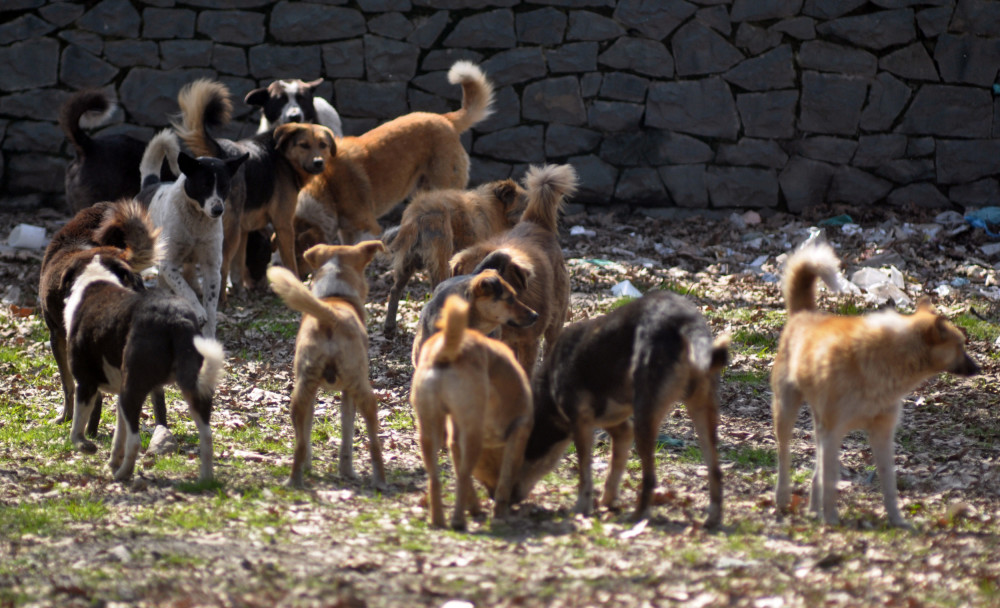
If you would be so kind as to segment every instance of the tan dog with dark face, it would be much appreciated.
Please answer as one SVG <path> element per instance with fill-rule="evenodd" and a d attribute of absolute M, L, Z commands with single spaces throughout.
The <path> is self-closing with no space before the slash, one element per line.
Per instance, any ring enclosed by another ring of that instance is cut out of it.
<path fill-rule="evenodd" d="M 520 467 L 531 426 L 532 404 L 528 379 L 507 346 L 468 328 L 468 303 L 458 296 L 452 296 L 445 302 L 440 331 L 432 336 L 421 349 L 412 384 L 410 400 L 417 415 L 422 455 L 429 480 L 428 490 L 432 524 L 438 528 L 445 525 L 437 456 L 447 434 L 457 482 L 456 500 L 451 522 L 452 529 L 466 529 L 465 514 L 466 508 L 475 516 L 482 511 L 471 479 L 484 450 L 502 450 L 497 484 L 494 492 L 494 518 L 504 518 L 509 512 L 514 474 Z"/>
<path fill-rule="evenodd" d="M 273 288 L 289 307 L 304 314 L 297 338 L 294 364 L 295 384 L 291 398 L 291 411 L 296 440 L 289 485 L 301 488 L 303 484 L 303 471 L 312 465 L 311 431 L 317 391 L 321 388 L 341 391 L 341 446 L 339 456 L 339 475 L 353 479 L 352 451 L 355 411 L 359 410 L 367 426 L 374 486 L 385 487 L 385 475 L 378 433 L 377 402 L 369 382 L 368 341 L 365 323 L 366 315 L 364 304 L 369 289 L 363 273 L 376 253 L 385 249 L 380 241 L 367 241 L 354 246 L 318 245 L 305 252 L 305 258 L 316 270 L 310 292 L 289 270 L 279 267 L 268 268 L 268 276 Z"/>
<path fill-rule="evenodd" d="M 908 527 L 898 508 L 892 436 L 899 419 L 902 398 L 926 379 L 945 371 L 966 376 L 978 373 L 980 367 L 965 353 L 965 336 L 934 309 L 927 297 L 920 300 L 915 313 L 906 317 L 890 310 L 857 317 L 839 316 L 815 310 L 815 284 L 818 277 L 833 289 L 837 287 L 839 262 L 832 248 L 826 243 L 803 246 L 788 261 L 782 286 L 788 313 L 772 372 L 774 430 L 778 445 L 778 477 L 775 502 L 779 511 L 788 509 L 790 497 L 790 446 L 794 425 L 803 400 L 810 404 L 817 446 L 810 506 L 828 524 L 837 525 L 837 484 L 840 478 L 839 451 L 844 436 L 853 429 L 868 431 L 888 519 L 893 526 Z"/>

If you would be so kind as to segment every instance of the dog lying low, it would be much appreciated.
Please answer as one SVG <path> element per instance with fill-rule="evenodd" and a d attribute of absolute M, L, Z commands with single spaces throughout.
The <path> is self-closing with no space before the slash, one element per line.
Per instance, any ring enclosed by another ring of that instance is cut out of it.
<path fill-rule="evenodd" d="M 600 504 L 606 507 L 615 507 L 633 440 L 641 462 L 642 480 L 633 520 L 647 518 L 656 484 L 655 445 L 661 422 L 677 401 L 684 403 L 694 426 L 708 471 L 709 505 L 705 527 L 719 526 L 722 520 L 722 477 L 717 448 L 716 429 L 718 422 L 718 384 L 728 356 L 728 338 L 713 339 L 709 327 L 695 306 L 678 295 L 667 292 L 652 292 L 605 315 L 567 325 L 533 378 L 534 423 L 526 448 L 523 466 L 516 478 L 513 501 L 523 500 L 538 481 L 557 464 L 572 440 L 579 460 L 579 491 L 574 511 L 589 515 L 593 509 L 592 452 L 595 426 L 605 429 L 611 437 L 611 463 Z M 489 470 L 500 470 L 495 458 Z"/>
<path fill-rule="evenodd" d="M 292 272 L 280 267 L 270 267 L 267 273 L 273 289 L 289 307 L 304 314 L 297 336 L 294 364 L 295 383 L 291 398 L 291 413 L 295 436 L 295 446 L 292 469 L 288 484 L 294 487 L 303 487 L 303 472 L 312 466 L 311 432 L 317 392 L 321 387 L 341 391 L 341 441 L 338 472 L 344 478 L 354 478 L 352 455 L 355 410 L 360 412 L 367 426 L 374 485 L 383 489 L 386 483 L 380 442 L 376 399 L 369 382 L 368 340 L 365 323 L 366 315 L 364 304 L 369 290 L 363 272 L 377 252 L 385 250 L 380 241 L 367 241 L 354 246 L 317 245 L 304 253 L 306 258 L 315 271 L 311 293 Z"/>
<path fill-rule="evenodd" d="M 782 284 L 788 315 L 772 370 L 771 384 L 773 392 L 772 412 L 778 449 L 778 476 L 775 501 L 780 513 L 789 507 L 792 432 L 803 400 L 809 403 L 816 437 L 816 462 L 809 507 L 829 525 L 837 525 L 837 484 L 840 478 L 839 451 L 844 436 L 851 430 L 863 429 L 868 432 L 888 519 L 893 526 L 908 527 L 899 509 L 895 476 L 893 435 L 901 413 L 901 399 L 928 378 L 942 372 L 973 376 L 980 368 L 965 351 L 965 336 L 941 315 L 935 312 L 928 298 L 921 298 L 914 314 L 906 316 L 890 311 L 851 317 L 817 311 L 815 285 L 818 277 L 835 290 L 838 285 L 839 259 L 827 243 L 812 243 L 797 250 L 788 260 Z"/>
<path fill-rule="evenodd" d="M 118 413 L 109 464 L 116 480 L 123 481 L 132 475 L 140 445 L 139 420 L 142 403 L 150 392 L 175 381 L 199 430 L 200 480 L 212 480 L 213 459 L 211 430 L 209 426 L 213 395 L 224 365 L 222 347 L 218 342 L 201 336 L 195 312 L 185 300 L 170 296 L 159 290 L 137 291 L 134 285 L 142 281 L 130 266 L 113 254 L 80 252 L 64 274 L 64 290 L 69 294 L 64 311 L 71 371 L 76 382 L 75 409 L 71 434 L 71 442 L 80 451 L 94 453 L 97 446 L 83 437 L 84 421 L 89 417 L 99 391 L 119 394 Z"/>
<path fill-rule="evenodd" d="M 504 518 L 509 512 L 514 475 L 519 470 L 531 424 L 532 410 L 531 394 L 527 377 L 507 346 L 468 328 L 468 303 L 456 295 L 445 302 L 440 331 L 429 338 L 421 350 L 412 383 L 410 401 L 417 415 L 422 458 L 429 477 L 429 500 L 432 525 L 443 528 L 445 524 L 437 457 L 446 436 L 453 461 L 457 487 L 455 505 L 450 524 L 453 529 L 462 530 L 466 527 L 465 510 L 476 516 L 482 512 L 472 479 L 483 449 L 500 451 L 497 481 L 492 493 L 494 500 L 494 518 Z"/>
<path fill-rule="evenodd" d="M 252 90 L 245 96 L 245 102 L 250 105 L 260 107 L 262 112 L 257 134 L 273 130 L 277 126 L 290 123 L 310 123 L 322 125 L 330 129 L 336 137 L 343 137 L 342 121 L 336 110 L 326 99 L 315 95 L 315 90 L 324 80 L 321 78 L 307 82 L 297 79 L 287 79 L 275 80 L 266 87 Z"/>

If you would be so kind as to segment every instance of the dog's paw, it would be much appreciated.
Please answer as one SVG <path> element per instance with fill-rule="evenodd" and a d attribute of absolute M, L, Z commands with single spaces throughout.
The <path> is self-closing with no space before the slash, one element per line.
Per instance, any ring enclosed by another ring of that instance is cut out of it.
<path fill-rule="evenodd" d="M 80 438 L 75 440 L 73 442 L 76 449 L 81 452 L 87 454 L 93 454 L 97 452 L 97 446 L 92 442 L 88 440 Z"/>

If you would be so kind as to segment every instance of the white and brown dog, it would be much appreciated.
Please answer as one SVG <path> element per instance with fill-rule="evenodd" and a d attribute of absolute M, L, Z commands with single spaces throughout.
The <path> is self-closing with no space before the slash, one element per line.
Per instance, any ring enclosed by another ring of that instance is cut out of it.
<path fill-rule="evenodd" d="M 308 82 L 298 79 L 283 79 L 274 81 L 265 88 L 252 89 L 245 97 L 246 104 L 261 107 L 262 113 L 257 133 L 269 132 L 277 126 L 290 123 L 311 123 L 326 126 L 339 138 L 343 136 L 342 121 L 336 110 L 326 99 L 315 95 L 315 90 L 324 80 L 321 78 Z"/>

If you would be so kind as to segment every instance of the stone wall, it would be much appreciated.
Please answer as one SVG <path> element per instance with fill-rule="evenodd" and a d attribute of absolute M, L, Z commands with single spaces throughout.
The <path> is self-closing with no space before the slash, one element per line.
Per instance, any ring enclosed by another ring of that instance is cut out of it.
<path fill-rule="evenodd" d="M 321 91 L 340 111 L 350 135 L 411 110 L 446 111 L 457 106 L 461 91 L 445 81 L 446 69 L 459 57 L 480 62 L 497 87 L 496 114 L 465 137 L 473 158 L 473 183 L 512 175 L 520 177 L 528 163 L 570 162 L 582 176 L 581 203 L 647 206 L 780 208 L 796 212 L 823 202 L 943 207 L 994 204 L 1000 201 L 1000 84 L 1000 2 L 977 0 L 345 0 L 302 2 L 251 0 L 102 0 L 83 3 L 7 0 L 0 4 L 0 186 L 7 206 L 60 198 L 65 164 L 71 153 L 56 122 L 58 107 L 74 89 L 106 86 L 120 101 L 122 110 L 107 132 L 128 131 L 148 136 L 176 110 L 176 90 L 194 77 L 216 77 L 231 86 L 241 113 L 225 136 L 251 135 L 257 118 L 239 102 L 247 91 L 279 77 L 327 78 Z"/>

